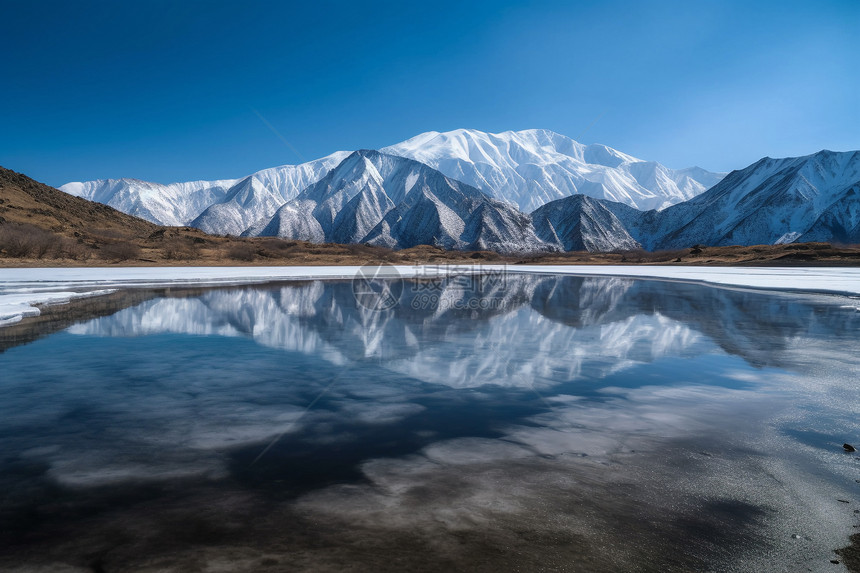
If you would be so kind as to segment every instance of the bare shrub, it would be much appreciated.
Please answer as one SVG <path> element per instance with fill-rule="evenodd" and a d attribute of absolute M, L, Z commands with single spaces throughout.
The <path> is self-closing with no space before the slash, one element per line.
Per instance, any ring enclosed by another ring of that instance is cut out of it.
<path fill-rule="evenodd" d="M 124 241 L 120 241 L 103 246 L 99 252 L 100 257 L 107 260 L 116 261 L 122 261 L 139 258 L 141 251 L 140 247 L 132 243 Z"/>
<path fill-rule="evenodd" d="M 85 260 L 89 259 L 92 253 L 92 249 L 86 245 L 72 239 L 62 238 L 57 248 L 56 255 L 58 258 L 62 258 L 74 260 Z"/>
<path fill-rule="evenodd" d="M 647 260 L 651 262 L 660 262 L 675 261 L 689 255 L 689 249 L 675 249 L 673 250 L 661 250 L 650 252 Z"/>
<path fill-rule="evenodd" d="M 39 232 L 34 234 L 32 246 L 32 254 L 35 258 L 40 259 L 44 258 L 48 253 L 52 251 L 56 252 L 56 248 L 58 247 L 60 241 L 60 237 L 50 232 L 39 230 Z"/>
<path fill-rule="evenodd" d="M 299 244 L 295 241 L 288 241 L 277 238 L 268 238 L 263 240 L 259 243 L 260 247 L 259 253 L 261 256 L 275 258 L 286 258 L 294 254 L 296 245 Z"/>
<path fill-rule="evenodd" d="M 163 250 L 163 255 L 165 259 L 172 260 L 188 260 L 197 258 L 199 255 L 199 249 L 195 241 L 187 239 L 174 239 L 165 243 Z"/>
<path fill-rule="evenodd" d="M 230 246 L 227 251 L 228 258 L 243 261 L 253 261 L 257 252 L 254 247 L 247 243 L 237 243 Z"/>
<path fill-rule="evenodd" d="M 616 251 L 611 252 L 614 254 L 620 254 L 622 262 L 650 263 L 667 262 L 671 261 L 678 262 L 678 260 L 687 255 L 690 251 L 686 249 L 652 251 L 648 251 L 641 249 L 634 249 L 636 250 Z"/>
<path fill-rule="evenodd" d="M 17 223 L 5 223 L 0 226 L 0 250 L 10 257 L 21 258 L 33 256 L 40 259 L 56 248 L 60 241 L 60 237 L 52 232 L 41 229 L 33 225 Z"/>
<path fill-rule="evenodd" d="M 15 258 L 25 257 L 29 255 L 31 248 L 31 243 L 28 235 L 20 232 L 19 225 L 13 224 L 4 224 L 0 229 L 0 248 L 7 256 Z"/>

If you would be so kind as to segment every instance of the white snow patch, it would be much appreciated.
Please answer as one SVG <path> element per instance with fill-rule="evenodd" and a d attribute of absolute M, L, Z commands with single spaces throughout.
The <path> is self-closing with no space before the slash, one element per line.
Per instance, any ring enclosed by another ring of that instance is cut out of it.
<path fill-rule="evenodd" d="M 789 232 L 784 234 L 773 243 L 777 245 L 784 244 L 789 244 L 793 242 L 799 238 L 803 234 L 799 232 Z"/>
<path fill-rule="evenodd" d="M 405 183 L 405 188 L 404 190 L 406 194 L 413 188 L 418 179 L 419 175 L 418 171 L 414 171 L 407 175 Z"/>
<path fill-rule="evenodd" d="M 726 286 L 785 291 L 847 295 L 851 296 L 860 295 L 860 268 L 828 267 L 744 267 L 664 266 L 602 265 L 598 266 L 576 265 L 563 266 L 547 265 L 517 265 L 506 268 L 510 272 L 524 272 L 546 274 L 592 276 L 622 276 L 702 283 Z"/>
<path fill-rule="evenodd" d="M 115 291 L 115 289 L 101 289 L 82 292 L 51 291 L 47 292 L 6 292 L 5 285 L 6 281 L 0 281 L 0 327 L 11 325 L 26 317 L 37 316 L 42 312 L 34 305 L 43 305 L 66 304 L 72 300 L 107 294 Z"/>

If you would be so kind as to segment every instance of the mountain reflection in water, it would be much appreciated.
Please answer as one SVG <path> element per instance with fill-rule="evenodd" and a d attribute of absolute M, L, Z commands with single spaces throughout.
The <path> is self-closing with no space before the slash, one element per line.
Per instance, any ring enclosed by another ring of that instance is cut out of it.
<path fill-rule="evenodd" d="M 791 566 L 820 563 L 839 543 L 853 516 L 833 513 L 834 499 L 850 497 L 858 460 L 842 455 L 836 447 L 858 430 L 856 384 L 860 314 L 833 298 L 786 295 L 645 280 L 507 274 L 503 280 L 453 278 L 428 285 L 406 281 L 395 307 L 377 312 L 357 304 L 350 282 L 317 282 L 207 290 L 192 296 L 155 298 L 0 354 L 3 400 L 0 406 L 0 475 L 3 534 L 11 564 L 40 546 L 44 563 L 80 564 L 106 543 L 103 532 L 146 522 L 150 537 L 121 541 L 104 562 L 134 568 L 141 552 L 162 557 L 178 571 L 233 559 L 225 548 L 238 544 L 255 554 L 302 553 L 309 569 L 354 562 L 386 569 L 387 535 L 427 565 L 430 554 L 457 569 L 503 562 L 550 568 L 575 561 L 600 571 L 637 564 L 673 569 L 772 559 L 774 548 Z M 202 534 L 166 552 L 163 513 L 198 512 L 201 503 L 211 508 L 206 528 L 227 520 L 241 524 L 219 543 Z M 282 527 L 285 519 L 325 524 L 313 542 L 258 529 Z M 46 530 L 89 548 L 76 558 L 45 539 Z M 358 537 L 380 549 L 376 558 L 347 549 Z M 794 543 L 787 525 L 802 528 L 810 542 Z M 67 508 L 56 522 L 47 506 Z M 77 529 L 83 518 L 92 526 L 84 534 Z"/>

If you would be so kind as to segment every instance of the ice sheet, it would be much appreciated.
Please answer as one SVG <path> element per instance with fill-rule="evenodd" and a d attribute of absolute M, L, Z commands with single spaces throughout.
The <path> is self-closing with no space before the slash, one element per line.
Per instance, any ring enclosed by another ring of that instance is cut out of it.
<path fill-rule="evenodd" d="M 513 271 L 594 276 L 623 276 L 664 279 L 762 289 L 838 294 L 850 296 L 860 296 L 860 268 L 832 267 L 737 267 L 608 265 L 604 266 L 574 265 L 565 266 L 535 265 L 516 265 L 508 268 Z"/>
<path fill-rule="evenodd" d="M 147 287 L 178 285 L 213 285 L 261 283 L 279 280 L 320 279 L 353 279 L 362 268 L 357 266 L 290 266 L 286 267 L 132 267 L 0 269 L 0 326 L 11 324 L 25 317 L 40 314 L 36 305 L 65 303 L 74 298 L 98 295 L 120 288 Z M 395 267 L 400 276 L 408 277 L 467 272 L 499 271 L 598 276 L 625 276 L 688 281 L 737 287 L 836 294 L 860 297 L 860 269 L 837 267 L 776 268 L 772 267 L 711 267 L 588 265 L 553 266 L 535 265 L 441 265 L 412 266 L 403 265 Z"/>

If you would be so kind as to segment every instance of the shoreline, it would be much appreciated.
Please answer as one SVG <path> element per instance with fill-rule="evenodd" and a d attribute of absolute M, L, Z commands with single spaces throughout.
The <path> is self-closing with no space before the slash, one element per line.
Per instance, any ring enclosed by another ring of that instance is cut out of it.
<path fill-rule="evenodd" d="M 512 267 L 512 272 L 524 272 L 597 277 L 626 277 L 638 279 L 663 280 L 717 287 L 729 287 L 796 294 L 831 295 L 854 298 L 860 296 L 860 269 L 847 267 L 833 267 L 711 266 L 629 265 L 602 265 L 599 272 L 590 271 L 590 265 L 558 265 L 519 265 Z"/>
<path fill-rule="evenodd" d="M 349 280 L 355 278 L 361 269 L 378 265 L 320 266 L 165 267 L 53 267 L 5 269 L 0 280 L 0 329 L 41 314 L 41 307 L 67 304 L 76 299 L 97 297 L 113 293 L 119 289 L 196 288 L 249 285 L 283 281 L 322 280 Z M 841 296 L 852 300 L 860 296 L 860 268 L 840 267 L 730 267 L 650 265 L 554 265 L 446 264 L 384 265 L 394 269 L 393 277 L 408 279 L 432 278 L 467 273 L 518 273 L 598 277 L 608 277 L 685 282 L 723 288 L 741 288 L 784 293 Z"/>

